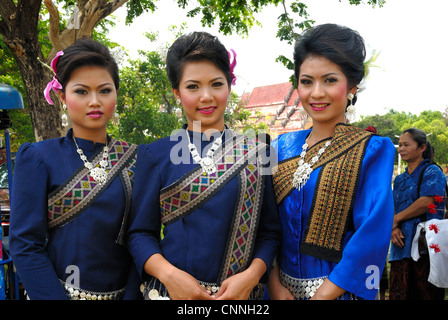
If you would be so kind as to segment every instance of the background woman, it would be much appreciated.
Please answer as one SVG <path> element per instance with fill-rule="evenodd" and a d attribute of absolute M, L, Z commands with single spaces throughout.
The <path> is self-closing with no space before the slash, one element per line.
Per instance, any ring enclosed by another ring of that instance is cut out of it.
<path fill-rule="evenodd" d="M 392 226 L 393 206 L 391 183 L 395 149 L 390 139 L 380 137 L 369 131 L 346 125 L 346 110 L 352 108 L 357 98 L 357 87 L 365 75 L 365 49 L 363 40 L 358 33 L 348 28 L 331 24 L 326 24 L 310 29 L 296 46 L 294 54 L 296 79 L 298 84 L 298 93 L 303 106 L 314 122 L 311 129 L 281 135 L 272 143 L 278 154 L 278 169 L 273 178 L 274 185 L 283 231 L 281 248 L 276 269 L 270 275 L 269 292 L 272 299 L 371 299 L 375 298 L 387 254 Z"/>
<path fill-rule="evenodd" d="M 136 146 L 107 137 L 106 125 L 114 113 L 119 82 L 117 65 L 106 47 L 90 39 L 82 39 L 58 54 L 51 64 L 56 75 L 44 91 L 48 102 L 53 104 L 49 94 L 51 89 L 57 92 L 70 117 L 73 126 L 64 137 L 31 144 L 27 142 L 21 146 L 17 154 L 12 195 L 10 250 L 19 276 L 30 299 L 136 299 L 139 295 L 139 281 L 135 266 L 123 242 L 124 223 L 128 212 L 135 161 Z M 67 123 L 67 116 L 63 114 L 63 124 Z"/>
<path fill-rule="evenodd" d="M 429 258 L 428 253 L 419 255 L 422 257 L 416 262 L 411 257 L 412 241 L 416 232 L 417 225 L 423 221 L 434 219 L 443 219 L 445 204 L 443 200 L 446 196 L 445 191 L 446 179 L 442 171 L 433 161 L 433 149 L 428 141 L 425 133 L 419 129 L 411 128 L 403 132 L 400 137 L 398 151 L 403 159 L 408 165 L 404 173 L 397 176 L 394 181 L 394 192 L 395 214 L 391 240 L 392 244 L 389 257 L 391 267 L 390 274 L 390 281 L 389 300 L 396 300 L 425 299 L 432 300 L 443 300 L 445 289 L 439 288 L 428 282 L 429 268 Z M 437 196 L 442 197 L 442 201 L 434 201 Z M 427 209 L 433 205 L 433 210 Z"/>
<path fill-rule="evenodd" d="M 231 56 L 217 38 L 205 32 L 196 32 L 181 37 L 174 42 L 167 55 L 167 71 L 175 96 L 182 105 L 188 122 L 183 128 L 169 137 L 139 148 L 130 225 L 128 243 L 142 277 L 146 280 L 144 297 L 151 299 L 167 298 L 176 299 L 247 299 L 262 277 L 270 268 L 278 245 L 279 225 L 270 176 L 262 175 L 263 160 L 258 155 L 266 154 L 266 145 L 235 133 L 224 125 L 224 114 L 232 83 L 235 79 L 233 72 L 235 61 L 229 62 Z M 165 225 L 162 238 L 160 234 L 161 224 Z"/>

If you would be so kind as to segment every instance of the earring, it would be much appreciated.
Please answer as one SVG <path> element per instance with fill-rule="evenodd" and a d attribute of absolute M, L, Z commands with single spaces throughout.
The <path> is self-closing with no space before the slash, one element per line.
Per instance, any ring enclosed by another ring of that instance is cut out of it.
<path fill-rule="evenodd" d="M 180 106 L 181 102 L 181 99 L 176 99 L 176 102 L 177 106 Z"/>
<path fill-rule="evenodd" d="M 356 109 L 352 103 L 353 98 L 354 100 L 354 94 L 349 92 L 348 97 L 347 97 L 350 103 L 348 107 L 346 109 L 346 118 L 348 121 L 349 122 L 353 122 L 355 119 L 356 113 Z"/>
<path fill-rule="evenodd" d="M 112 124 L 117 125 L 121 122 L 120 121 L 119 114 L 116 112 L 114 112 L 114 113 L 111 120 Z"/>
<path fill-rule="evenodd" d="M 68 118 L 66 112 L 66 106 L 64 103 L 63 108 L 63 112 L 64 112 L 61 117 L 62 123 L 63 128 L 68 126 Z"/>

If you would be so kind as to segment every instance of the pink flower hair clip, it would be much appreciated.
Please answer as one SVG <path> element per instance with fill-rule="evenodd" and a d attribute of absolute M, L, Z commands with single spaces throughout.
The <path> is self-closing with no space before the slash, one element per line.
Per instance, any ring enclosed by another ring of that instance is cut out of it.
<path fill-rule="evenodd" d="M 237 55 L 235 51 L 236 50 L 231 49 L 228 53 L 230 65 L 230 72 L 232 77 L 232 81 L 231 85 L 235 85 L 236 83 L 237 78 L 234 73 L 234 69 L 237 63 L 236 60 Z M 232 55 L 233 57 L 233 62 L 232 59 Z"/>
<path fill-rule="evenodd" d="M 55 74 L 55 75 L 52 80 L 48 83 L 44 91 L 44 95 L 46 99 L 49 104 L 54 105 L 54 102 L 51 100 L 50 95 L 50 91 L 53 90 L 57 92 L 62 89 L 62 85 L 59 82 L 56 77 L 57 69 L 56 67 L 57 63 L 59 57 L 64 54 L 63 51 L 59 51 L 56 55 L 52 60 L 50 64 L 51 67 Z"/>

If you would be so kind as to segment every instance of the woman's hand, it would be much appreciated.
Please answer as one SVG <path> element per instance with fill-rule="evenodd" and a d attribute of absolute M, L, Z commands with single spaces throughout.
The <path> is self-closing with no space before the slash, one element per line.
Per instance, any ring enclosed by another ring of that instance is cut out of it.
<path fill-rule="evenodd" d="M 398 227 L 397 227 L 392 230 L 391 241 L 392 243 L 400 248 L 404 247 L 404 240 L 403 242 L 404 236 L 400 228 Z"/>
<path fill-rule="evenodd" d="M 250 294 L 253 289 L 258 283 L 263 274 L 266 272 L 266 266 L 263 260 L 255 258 L 247 269 L 228 278 L 221 284 L 220 288 L 215 297 L 219 300 L 246 300 L 249 298 Z"/>
<path fill-rule="evenodd" d="M 272 270 L 270 274 L 269 279 L 267 286 L 267 290 L 269 294 L 270 299 L 275 300 L 294 300 L 294 298 L 290 291 L 280 283 L 279 271 L 278 266 L 275 266 Z"/>
<path fill-rule="evenodd" d="M 212 298 L 205 288 L 203 288 L 195 278 L 181 269 L 179 269 L 170 263 L 160 254 L 153 254 L 146 262 L 144 268 L 146 273 L 155 277 L 161 282 L 162 282 L 168 291 L 171 299 L 176 300 L 212 300 Z"/>
<path fill-rule="evenodd" d="M 173 272 L 170 273 L 169 280 L 165 280 L 163 283 L 168 291 L 171 299 L 174 300 L 210 300 L 214 299 L 208 292 L 205 288 L 200 285 L 198 281 L 194 277 L 187 273 L 181 270 L 176 268 Z"/>
<path fill-rule="evenodd" d="M 245 273 L 245 271 L 234 275 L 224 281 L 221 285 L 219 290 L 215 296 L 217 300 L 247 300 L 249 297 L 252 290 L 258 282 L 256 282 L 254 286 L 254 281 L 250 279 Z"/>
<path fill-rule="evenodd" d="M 334 300 L 346 292 L 347 291 L 343 289 L 332 282 L 331 282 L 327 277 L 317 290 L 316 292 L 310 300 Z"/>

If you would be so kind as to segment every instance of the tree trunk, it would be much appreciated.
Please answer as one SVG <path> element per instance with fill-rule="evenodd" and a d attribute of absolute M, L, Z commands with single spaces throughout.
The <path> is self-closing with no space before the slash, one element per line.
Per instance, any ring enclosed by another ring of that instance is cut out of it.
<path fill-rule="evenodd" d="M 42 54 L 38 39 L 38 20 L 42 0 L 19 0 L 16 5 L 12 0 L 0 0 L 0 32 L 5 42 L 12 52 L 21 74 L 24 83 L 30 116 L 36 141 L 59 137 L 65 134 L 65 130 L 62 126 L 61 119 L 62 109 L 58 98 L 52 91 L 51 95 L 55 105 L 49 105 L 44 96 L 44 89 L 53 76 L 51 70 L 44 65 L 45 60 Z M 45 4 L 49 10 L 51 16 L 50 23 L 51 31 L 50 38 L 54 46 L 47 59 L 47 65 L 58 51 L 67 47 L 83 36 L 91 37 L 93 29 L 97 23 L 129 0 L 101 0 L 77 1 L 80 7 L 80 29 L 66 29 L 59 33 L 58 10 L 50 0 L 46 0 Z"/>
<path fill-rule="evenodd" d="M 40 48 L 31 43 L 24 43 L 23 46 L 26 54 L 22 56 L 14 55 L 24 83 L 28 104 L 30 117 L 36 141 L 44 140 L 59 137 L 65 134 L 65 130 L 62 126 L 61 118 L 62 110 L 59 100 L 54 92 L 51 93 L 51 97 L 55 105 L 49 105 L 44 96 L 44 90 L 48 82 L 52 79 L 53 75 L 49 69 L 42 64 L 43 57 L 37 55 L 41 53 Z"/>
<path fill-rule="evenodd" d="M 4 41 L 13 54 L 21 74 L 24 84 L 29 111 L 31 121 L 34 131 L 35 137 L 37 141 L 58 137 L 62 135 L 64 131 L 60 119 L 61 108 L 57 98 L 53 95 L 53 100 L 56 104 L 55 106 L 49 105 L 45 99 L 43 92 L 47 84 L 53 76 L 50 70 L 40 61 L 44 61 L 38 39 L 38 23 L 41 0 L 19 0 L 16 5 L 12 0 L 0 0 L 0 12 L 1 16 L 0 25 L 0 33 L 3 37 Z"/>

